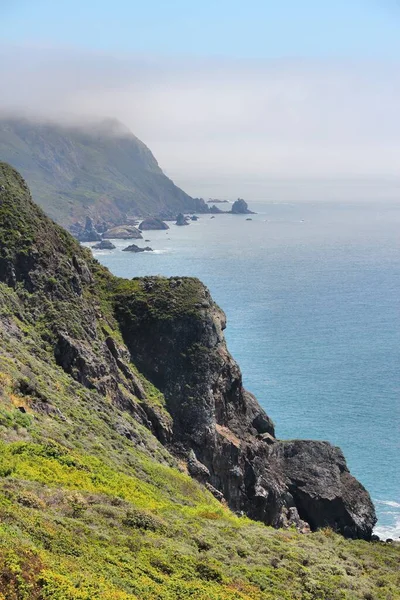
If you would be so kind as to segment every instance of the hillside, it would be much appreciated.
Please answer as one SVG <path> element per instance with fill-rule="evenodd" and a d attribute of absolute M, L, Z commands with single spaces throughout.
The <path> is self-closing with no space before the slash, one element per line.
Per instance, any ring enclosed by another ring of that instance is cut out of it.
<path fill-rule="evenodd" d="M 225 317 L 199 280 L 179 277 L 125 280 L 114 277 L 65 231 L 55 224 L 32 202 L 27 185 L 15 170 L 0 162 L 0 600 L 230 600 L 397 599 L 400 584 L 398 544 L 368 542 L 376 518 L 368 493 L 349 473 L 341 451 L 325 442 L 275 440 L 273 423 L 242 385 L 240 369 L 228 352 L 223 335 Z"/>
<path fill-rule="evenodd" d="M 19 119 L 0 118 L 0 160 L 6 161 L 19 170 L 28 182 L 35 200 L 52 219 L 68 228 L 77 221 L 84 224 L 86 216 L 90 216 L 95 223 L 105 221 L 109 224 L 119 224 L 125 221 L 126 216 L 158 216 L 174 218 L 179 212 L 205 212 L 209 209 L 204 202 L 190 197 L 165 176 L 150 150 L 126 128 L 116 121 L 110 120 L 84 127 L 63 126 L 52 123 L 43 123 Z"/>

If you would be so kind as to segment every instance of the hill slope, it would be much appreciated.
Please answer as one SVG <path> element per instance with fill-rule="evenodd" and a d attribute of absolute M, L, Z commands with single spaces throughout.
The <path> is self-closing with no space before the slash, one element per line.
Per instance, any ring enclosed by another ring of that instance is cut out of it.
<path fill-rule="evenodd" d="M 337 449 L 310 442 L 272 442 L 273 424 L 241 386 L 240 371 L 228 353 L 222 335 L 223 316 L 199 280 L 150 278 L 128 281 L 115 278 L 66 232 L 51 222 L 31 200 L 25 181 L 8 165 L 0 164 L 0 600 L 169 600 L 181 599 L 212 600 L 397 598 L 399 586 L 399 547 L 345 538 L 326 528 L 302 536 L 294 526 L 280 531 L 235 515 L 214 497 L 218 483 L 230 505 L 240 507 L 253 500 L 260 511 L 257 517 L 268 521 L 275 512 L 290 517 L 285 508 L 306 499 L 314 480 L 337 486 L 330 513 L 325 510 L 332 490 L 314 490 L 314 520 L 350 528 L 349 534 L 368 537 L 375 516 L 366 491 L 350 475 Z M 237 486 L 239 468 L 251 471 L 258 481 Z M 215 444 L 212 458 L 204 448 L 201 463 L 198 459 L 203 442 Z M 354 489 L 357 496 L 347 508 L 345 494 Z M 296 483 L 294 469 L 307 479 Z M 229 456 L 231 472 L 225 471 Z M 204 483 L 189 477 L 187 471 Z"/>
<path fill-rule="evenodd" d="M 117 224 L 123 223 L 127 215 L 142 216 L 157 215 L 174 218 L 178 212 L 207 211 L 208 207 L 204 202 L 190 197 L 165 176 L 149 149 L 126 128 L 116 121 L 110 120 L 94 125 L 82 127 L 70 127 L 49 123 L 42 123 L 19 119 L 0 119 L 0 158 L 17 168 L 27 180 L 35 200 L 49 216 L 65 227 L 69 227 L 77 221 L 84 223 L 86 216 L 90 216 L 95 222 L 104 221 Z"/>

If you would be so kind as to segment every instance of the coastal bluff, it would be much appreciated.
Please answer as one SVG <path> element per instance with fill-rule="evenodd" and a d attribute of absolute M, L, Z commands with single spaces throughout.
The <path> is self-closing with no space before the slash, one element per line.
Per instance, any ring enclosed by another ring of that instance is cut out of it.
<path fill-rule="evenodd" d="M 254 397 L 243 388 L 240 369 L 227 349 L 223 332 L 226 326 L 225 314 L 213 301 L 207 289 L 198 279 L 150 277 L 125 280 L 113 276 L 65 231 L 54 223 L 32 202 L 29 190 L 21 176 L 3 162 L 0 166 L 0 281 L 10 296 L 2 326 L 6 335 L 12 335 L 17 346 L 37 323 L 42 346 L 36 351 L 46 373 L 46 360 L 66 377 L 94 395 L 101 414 L 111 405 L 125 412 L 151 434 L 154 444 L 162 444 L 164 453 L 185 465 L 185 469 L 217 498 L 236 512 L 275 527 L 293 526 L 304 532 L 329 527 L 347 537 L 369 540 L 376 520 L 374 508 L 368 493 L 349 471 L 341 451 L 327 442 L 276 439 L 273 423 Z M 25 389 L 30 399 L 30 411 L 47 414 L 49 419 L 59 419 L 63 412 L 62 404 L 31 383 Z M 122 418 L 115 421 L 115 430 L 136 444 L 132 429 Z"/>

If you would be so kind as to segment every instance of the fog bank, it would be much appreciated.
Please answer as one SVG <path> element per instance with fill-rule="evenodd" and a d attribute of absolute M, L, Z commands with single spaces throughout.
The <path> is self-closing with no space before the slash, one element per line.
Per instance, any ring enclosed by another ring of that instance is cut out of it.
<path fill-rule="evenodd" d="M 400 175 L 400 120 L 398 116 L 400 101 L 400 71 L 396 63 L 327 61 L 249 61 L 214 59 L 185 61 L 152 57 L 116 57 L 68 50 L 2 46 L 0 50 L 0 74 L 2 85 L 0 109 L 64 121 L 112 117 L 120 120 L 151 148 L 163 169 L 191 194 L 227 195 L 244 194 L 263 195 L 265 181 L 323 179 L 363 181 L 381 179 L 396 187 L 396 180 Z"/>

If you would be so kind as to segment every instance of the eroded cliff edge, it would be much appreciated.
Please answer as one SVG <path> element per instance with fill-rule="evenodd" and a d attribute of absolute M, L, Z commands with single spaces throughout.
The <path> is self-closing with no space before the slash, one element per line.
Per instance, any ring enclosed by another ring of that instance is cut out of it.
<path fill-rule="evenodd" d="M 302 520 L 313 529 L 329 526 L 349 537 L 369 538 L 375 522 L 374 508 L 368 493 L 349 472 L 342 451 L 326 442 L 294 440 L 280 441 L 275 439 L 273 423 L 252 395 L 243 388 L 240 369 L 229 353 L 224 339 L 225 315 L 213 301 L 207 289 L 198 280 L 182 278 L 167 279 L 148 278 L 134 280 L 124 289 L 115 291 L 115 312 L 133 361 L 144 374 L 164 393 L 168 410 L 173 420 L 173 442 L 176 452 L 189 453 L 189 471 L 217 494 L 221 493 L 233 510 L 242 511 L 253 518 L 275 526 L 284 526 L 291 522 L 303 528 Z"/>
<path fill-rule="evenodd" d="M 175 455 L 185 460 L 192 475 L 206 485 L 217 497 L 224 498 L 232 509 L 244 512 L 253 518 L 275 526 L 295 525 L 312 529 L 329 526 L 349 537 L 369 538 L 376 520 L 373 505 L 367 492 L 349 472 L 341 451 L 325 442 L 275 440 L 273 424 L 254 397 L 243 389 L 240 370 L 228 352 L 224 339 L 225 317 L 201 282 L 188 278 L 148 278 L 129 281 L 116 278 L 102 267 L 63 230 L 48 219 L 32 202 L 26 184 L 14 170 L 3 163 L 0 167 L 0 279 L 16 297 L 1 317 L 3 335 L 16 338 L 26 335 L 26 327 L 35 325 L 51 360 L 69 376 L 102 399 L 124 409 L 152 432 L 157 439 Z M 53 407 L 52 398 L 36 393 L 33 386 L 25 392 L 31 397 L 33 409 L 62 419 L 62 407 Z M 113 423 L 116 430 L 135 444 L 139 442 L 129 425 L 120 418 Z"/>

